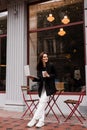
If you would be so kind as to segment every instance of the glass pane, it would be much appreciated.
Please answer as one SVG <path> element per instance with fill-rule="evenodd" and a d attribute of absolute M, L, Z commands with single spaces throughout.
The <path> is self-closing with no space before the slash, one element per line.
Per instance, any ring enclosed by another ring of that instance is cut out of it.
<path fill-rule="evenodd" d="M 82 0 L 76 1 L 67 0 L 67 2 L 62 1 L 58 2 L 57 1 L 52 3 L 53 2 L 46 2 L 46 7 L 43 6 L 45 5 L 44 3 L 32 6 L 29 7 L 30 11 L 30 17 L 29 26 L 30 30 L 29 39 L 29 59 L 30 69 L 32 73 L 32 74 L 36 75 L 37 72 L 36 69 L 37 62 L 38 56 L 42 51 L 47 51 L 49 55 L 49 60 L 55 64 L 57 72 L 57 80 L 56 78 L 57 83 L 62 82 L 63 82 L 64 86 L 64 91 L 67 92 L 76 92 L 81 91 L 82 86 L 86 85 L 85 84 L 85 63 L 84 58 L 85 60 L 84 49 L 84 40 L 83 21 L 83 4 Z M 52 9 L 53 6 L 53 12 L 51 11 L 53 16 L 55 16 L 55 20 L 52 22 L 48 22 L 46 18 L 47 18 L 47 14 L 50 7 Z M 65 24 L 61 22 L 62 17 L 60 17 L 61 13 L 62 11 L 64 15 L 63 16 L 67 13 L 68 17 L 69 17 L 70 21 L 69 23 Z M 32 82 L 29 83 L 31 84 L 30 86 L 32 87 Z M 56 6 L 54 6 L 56 2 L 57 2 Z M 63 34 L 65 30 L 65 34 L 63 36 Z M 61 30 L 63 31 L 61 34 Z M 40 5 L 40 9 L 39 7 Z"/>
<path fill-rule="evenodd" d="M 0 91 L 5 91 L 6 81 L 6 37 L 2 37 L 4 38 L 0 38 Z"/>
<path fill-rule="evenodd" d="M 82 21 L 83 19 L 83 7 L 82 0 L 76 0 L 74 1 L 68 0 L 66 1 L 56 1 L 52 2 L 52 1 L 47 2 L 35 5 L 29 7 L 29 28 L 30 30 L 39 28 L 43 28 L 55 26 L 60 25 L 62 24 L 63 26 L 62 19 L 67 16 L 69 18 L 70 22 L 70 23 L 75 22 Z M 54 20 L 49 22 L 47 19 L 50 14 L 54 17 Z M 33 22 L 34 21 L 36 22 Z"/>
<path fill-rule="evenodd" d="M 6 89 L 6 53 L 7 39 L 6 35 L 7 33 L 7 18 L 8 12 L 6 11 L 2 12 L 0 12 L 0 91 L 5 91 Z"/>
<path fill-rule="evenodd" d="M 0 34 L 3 35 L 1 34 L 6 34 L 7 32 L 7 18 L 8 12 L 7 11 L 5 12 L 1 12 L 0 15 Z"/>

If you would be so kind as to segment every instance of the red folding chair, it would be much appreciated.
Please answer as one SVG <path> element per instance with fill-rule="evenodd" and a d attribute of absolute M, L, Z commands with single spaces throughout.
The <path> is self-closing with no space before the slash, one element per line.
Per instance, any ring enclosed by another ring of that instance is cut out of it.
<path fill-rule="evenodd" d="M 66 102 L 66 104 L 70 109 L 71 111 L 65 121 L 65 122 L 73 116 L 73 113 L 75 115 L 78 120 L 82 123 L 83 123 L 80 117 L 82 117 L 83 120 L 85 120 L 85 119 L 81 113 L 78 109 L 79 106 L 82 102 L 83 98 L 85 94 L 85 90 L 83 91 L 81 91 L 79 95 L 78 100 L 69 99 L 64 101 L 65 104 Z M 76 112 L 77 112 L 77 113 L 76 114 Z"/>
<path fill-rule="evenodd" d="M 53 110 L 54 104 L 60 112 L 65 119 L 65 117 L 63 113 L 57 103 L 57 101 L 59 97 L 64 90 L 60 90 L 56 93 L 58 94 L 51 95 L 49 98 L 48 104 L 47 105 L 45 109 L 45 110 L 49 107 L 48 111 L 46 115 L 47 117 L 51 110 L 57 120 L 59 122 L 60 122 L 57 115 L 54 110 L 54 108 Z"/>
<path fill-rule="evenodd" d="M 26 114 L 29 111 L 30 112 L 29 115 L 33 115 L 34 110 L 36 109 L 39 102 L 39 99 L 33 99 L 32 96 L 29 90 L 29 86 L 21 86 L 22 94 L 23 95 L 23 99 L 26 106 L 26 108 L 22 116 L 22 119 Z M 26 96 L 26 95 L 28 95 Z M 29 96 L 27 97 L 27 96 Z"/>

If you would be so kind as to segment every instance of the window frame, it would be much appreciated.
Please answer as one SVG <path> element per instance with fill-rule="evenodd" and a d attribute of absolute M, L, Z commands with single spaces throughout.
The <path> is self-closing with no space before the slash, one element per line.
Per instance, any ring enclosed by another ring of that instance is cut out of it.
<path fill-rule="evenodd" d="M 83 32 L 84 30 L 84 18 L 83 21 L 81 21 L 70 23 L 66 25 L 62 24 L 64 25 L 60 24 L 62 25 L 57 25 L 55 26 L 42 28 L 33 29 L 29 30 L 31 29 L 28 30 L 29 34 L 28 32 L 29 36 L 31 33 L 37 33 L 41 31 L 45 31 L 53 29 L 56 29 L 57 27 L 57 29 L 61 27 L 65 27 L 78 25 L 82 24 L 83 26 Z M 78 92 L 64 92 L 64 95 L 70 95 L 68 94 L 72 95 L 76 95 L 80 93 Z M 84 38 L 84 59 L 85 57 L 85 36 Z M 28 62 L 27 63 L 29 64 L 29 47 L 28 50 L 28 61 L 27 59 Z M 27 7 L 29 8 L 30 5 L 33 5 L 39 3 L 43 3 L 41 2 L 36 2 L 38 3 L 31 4 Z M 29 38 L 28 40 L 28 47 L 29 45 Z M 29 18 L 29 14 L 28 13 L 28 18 Z M 29 24 L 28 25 L 28 29 L 29 28 Z M 28 22 L 29 23 L 29 20 L 28 21 Z M 85 59 L 83 60 L 85 61 Z M 83 2 L 83 4 L 84 4 L 84 3 Z M 83 10 L 84 12 L 84 9 Z M 85 64 L 86 64 L 87 63 L 85 63 Z M 84 67 L 85 67 L 85 66 L 84 65 Z M 86 82 L 86 79 L 85 80 Z"/>

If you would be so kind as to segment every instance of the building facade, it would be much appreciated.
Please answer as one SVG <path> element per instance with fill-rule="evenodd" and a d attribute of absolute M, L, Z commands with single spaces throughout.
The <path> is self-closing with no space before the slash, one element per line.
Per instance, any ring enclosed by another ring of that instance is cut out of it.
<path fill-rule="evenodd" d="M 37 56 L 39 55 L 36 55 L 37 50 L 32 49 L 34 48 L 37 48 L 35 42 L 36 44 L 37 38 L 36 40 L 37 35 L 39 38 L 41 34 L 37 34 L 38 30 L 36 27 L 37 27 L 36 19 L 35 15 L 34 18 L 32 15 L 34 14 L 30 13 L 29 15 L 29 10 L 30 8 L 32 12 L 33 5 L 32 7 L 32 2 L 34 6 L 39 0 L 37 1 L 31 1 L 30 3 L 27 1 L 22 0 L 18 1 L 12 0 L 14 1 L 10 1 L 2 0 L 1 2 L 0 9 L 1 11 L 6 10 L 8 11 L 7 22 L 7 37 L 6 56 L 6 89 L 4 93 L 0 93 L 0 108 L 8 110 L 21 111 L 23 111 L 24 107 L 24 104 L 21 91 L 21 86 L 23 85 L 27 85 L 27 79 L 24 73 L 24 66 L 28 64 L 31 66 L 31 71 L 33 71 L 33 67 L 35 67 L 33 63 L 35 62 L 36 64 L 37 60 Z M 87 81 L 86 76 L 87 72 L 87 59 L 86 61 L 87 55 L 87 28 L 86 30 L 87 25 L 87 21 L 86 17 L 87 13 L 87 1 L 85 0 L 84 1 L 84 38 L 84 50 L 85 54 L 83 59 L 85 59 L 85 65 L 84 63 L 85 73 L 85 81 L 86 91 L 87 89 Z M 60 101 L 59 99 L 60 106 L 62 106 L 64 113 L 68 114 L 67 113 L 66 105 L 65 107 L 63 101 L 65 98 L 74 96 L 74 98 L 78 97 L 73 93 L 73 95 L 62 95 Z M 82 104 L 83 107 L 87 106 L 87 104 L 86 95 Z M 39 44 L 38 42 L 39 47 L 38 52 L 39 53 L 41 49 Z M 46 38 L 44 42 L 46 46 L 47 40 L 47 39 Z M 55 45 L 55 41 L 53 39 L 54 44 L 52 45 Z M 51 50 L 49 50 L 50 52 L 51 54 Z M 42 31 L 44 31 L 43 28 Z M 47 48 L 47 46 L 44 47 Z M 30 47 L 30 49 L 27 48 Z M 35 71 L 34 75 L 36 73 Z M 29 27 L 30 24 L 30 29 Z M 36 28 L 35 30 L 33 29 Z M 55 53 L 55 48 L 54 51 Z M 34 36 L 34 40 L 33 38 Z M 32 41 L 33 39 L 33 43 Z"/>

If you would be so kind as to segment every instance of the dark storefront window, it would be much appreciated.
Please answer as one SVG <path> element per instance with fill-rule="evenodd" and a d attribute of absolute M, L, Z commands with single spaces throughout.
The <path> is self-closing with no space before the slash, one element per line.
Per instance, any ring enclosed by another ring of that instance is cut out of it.
<path fill-rule="evenodd" d="M 6 53 L 7 39 L 7 35 L 6 37 L 7 31 L 7 12 L 4 12 L 0 13 L 0 92 L 4 91 L 5 93 L 6 87 Z"/>
<path fill-rule="evenodd" d="M 0 91 L 5 91 L 6 83 L 6 37 L 2 37 L 1 39 L 0 37 Z"/>
<path fill-rule="evenodd" d="M 38 56 L 42 51 L 47 51 L 49 54 L 50 61 L 51 61 L 55 64 L 57 72 L 57 77 L 56 82 L 59 83 L 63 82 L 64 91 L 67 92 L 76 92 L 81 91 L 81 89 L 85 84 L 85 68 L 84 41 L 84 18 L 83 5 L 83 1 L 81 0 L 77 1 L 79 0 L 74 1 L 69 0 L 65 1 L 53 1 L 55 2 L 50 1 L 48 2 L 35 5 L 29 6 L 29 32 L 30 30 L 29 37 L 29 61 L 30 67 L 32 74 L 36 74 L 36 67 Z M 70 22 L 66 24 L 62 23 L 62 18 L 63 20 L 64 16 L 69 18 Z M 50 13 L 54 18 L 55 19 L 51 22 L 50 23 L 47 19 L 49 15 Z M 65 31 L 65 35 L 59 35 L 58 31 L 63 29 Z M 32 82 L 31 85 L 32 87 Z"/>

